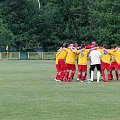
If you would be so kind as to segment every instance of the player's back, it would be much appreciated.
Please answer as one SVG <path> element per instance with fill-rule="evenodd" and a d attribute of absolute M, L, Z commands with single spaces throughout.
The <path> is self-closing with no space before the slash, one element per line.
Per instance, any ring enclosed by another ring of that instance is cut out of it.
<path fill-rule="evenodd" d="M 118 50 L 114 52 L 115 59 L 118 64 L 120 64 L 120 49 L 118 49 Z"/>
<path fill-rule="evenodd" d="M 90 59 L 91 65 L 100 64 L 101 62 L 100 58 L 101 60 L 101 54 L 99 50 L 92 50 L 89 55 Z"/>
<path fill-rule="evenodd" d="M 111 55 L 111 53 L 112 51 L 108 49 L 109 50 L 105 49 L 107 50 L 102 49 L 98 50 L 101 52 L 102 56 L 101 60 L 102 58 L 102 62 L 109 63 L 110 63 Z M 108 52 L 107 53 L 107 51 L 108 51 Z"/>
<path fill-rule="evenodd" d="M 66 58 L 66 63 L 71 64 L 75 64 L 75 62 L 77 50 L 75 50 L 71 52 L 71 50 L 69 49 L 67 49 L 67 53 L 68 51 Z"/>
<path fill-rule="evenodd" d="M 89 49 L 86 49 L 79 54 L 78 55 L 78 64 L 82 65 L 86 65 L 87 63 L 87 58 L 89 51 Z"/>
<path fill-rule="evenodd" d="M 67 53 L 67 51 L 66 50 L 62 50 L 60 53 L 60 59 L 66 59 Z"/>

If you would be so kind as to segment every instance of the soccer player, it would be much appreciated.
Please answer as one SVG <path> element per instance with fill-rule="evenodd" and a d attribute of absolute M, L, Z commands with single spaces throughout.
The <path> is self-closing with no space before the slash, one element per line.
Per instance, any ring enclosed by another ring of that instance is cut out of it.
<path fill-rule="evenodd" d="M 76 69 L 75 63 L 77 51 L 76 46 L 75 48 L 74 44 L 70 44 L 67 50 L 65 51 L 67 51 L 66 62 L 67 70 L 63 79 L 64 82 L 67 82 L 67 79 L 70 83 L 72 80 L 72 79 L 74 76 Z M 71 71 L 71 73 L 69 72 Z M 70 76 L 69 74 L 70 73 Z"/>
<path fill-rule="evenodd" d="M 101 52 L 96 49 L 92 49 L 94 50 L 91 50 L 89 55 L 90 59 L 91 71 L 91 80 L 89 81 L 93 82 L 94 74 L 94 70 L 96 66 L 97 69 L 97 81 L 98 83 L 100 78 L 101 64 L 101 56 L 102 56 Z"/>
<path fill-rule="evenodd" d="M 111 77 L 110 73 L 111 69 L 110 64 L 111 54 L 110 50 L 107 50 L 107 46 L 105 43 L 102 48 L 101 46 L 101 49 L 99 49 L 102 55 L 101 60 L 102 61 L 101 66 L 102 76 L 104 80 L 105 83 L 106 81 L 106 77 L 104 72 L 106 68 L 107 71 L 108 77 L 108 82 L 110 82 Z"/>
<path fill-rule="evenodd" d="M 56 77 L 56 81 L 62 80 L 60 81 L 62 81 L 66 71 L 66 65 L 65 61 L 67 54 L 66 47 L 67 49 L 68 45 L 67 43 L 64 43 L 60 49 L 58 51 L 56 55 L 56 68 L 58 73 L 57 73 Z"/>
<path fill-rule="evenodd" d="M 90 45 L 86 46 L 85 48 L 87 49 L 91 49 L 95 47 L 96 45 L 96 40 L 93 40 Z M 91 67 L 90 65 L 89 72 L 90 78 L 91 76 Z"/>
<path fill-rule="evenodd" d="M 111 60 L 111 66 L 110 64 L 111 68 L 110 75 L 111 75 L 111 79 L 113 79 L 112 71 L 114 70 L 116 75 L 116 79 L 118 80 L 118 76 L 116 67 L 117 65 L 117 63 L 113 54 L 112 53 Z M 113 50 L 117 47 L 116 43 L 115 45 L 113 45 L 110 51 L 113 52 L 115 51 Z"/>
<path fill-rule="evenodd" d="M 62 48 L 60 52 L 60 56 L 58 62 L 59 65 L 61 70 L 60 75 L 60 80 L 62 81 L 66 71 L 66 65 L 65 61 L 67 54 L 66 48 L 67 50 L 68 44 L 66 43 L 65 42 L 62 46 Z"/>
<path fill-rule="evenodd" d="M 84 48 L 89 49 L 90 49 L 94 47 L 95 47 L 96 43 L 96 40 L 93 40 L 90 45 L 89 45 Z"/>
<path fill-rule="evenodd" d="M 118 76 L 119 79 L 120 75 L 120 48 L 116 47 L 114 52 L 113 53 L 114 56 L 117 63 L 116 68 Z"/>
<path fill-rule="evenodd" d="M 60 52 L 62 49 L 62 47 L 60 47 L 56 54 L 56 63 L 55 61 L 56 65 L 56 69 L 57 73 L 55 79 L 55 81 L 60 81 L 60 75 L 61 69 L 58 63 L 58 61 L 60 57 Z"/>
<path fill-rule="evenodd" d="M 85 44 L 82 44 L 81 46 L 81 50 L 78 50 L 77 55 L 78 53 L 78 76 L 77 80 L 78 82 L 81 78 L 81 82 L 82 82 L 86 79 L 87 69 L 87 58 L 90 50 L 89 49 L 85 49 Z"/>

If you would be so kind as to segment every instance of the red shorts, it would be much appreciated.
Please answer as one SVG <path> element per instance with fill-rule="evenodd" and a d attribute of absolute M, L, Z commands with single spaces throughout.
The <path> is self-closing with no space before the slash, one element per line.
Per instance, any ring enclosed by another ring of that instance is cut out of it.
<path fill-rule="evenodd" d="M 64 59 L 60 59 L 59 58 L 58 63 L 60 67 L 61 71 L 66 70 L 66 64 Z"/>
<path fill-rule="evenodd" d="M 83 71 L 86 72 L 87 70 L 87 65 L 79 65 L 78 63 L 78 70 L 79 72 Z"/>
<path fill-rule="evenodd" d="M 111 70 L 116 70 L 117 66 L 118 66 L 117 62 L 112 62 L 111 65 Z"/>
<path fill-rule="evenodd" d="M 101 65 L 101 69 L 102 71 L 106 69 L 107 71 L 111 71 L 111 67 L 109 63 L 106 63 L 102 62 Z"/>
<path fill-rule="evenodd" d="M 56 68 L 57 72 L 61 72 L 61 68 L 60 68 L 59 64 L 56 64 Z"/>
<path fill-rule="evenodd" d="M 68 64 L 67 62 L 66 67 L 67 65 L 67 70 L 72 70 L 72 71 L 76 70 L 76 68 L 75 64 Z"/>

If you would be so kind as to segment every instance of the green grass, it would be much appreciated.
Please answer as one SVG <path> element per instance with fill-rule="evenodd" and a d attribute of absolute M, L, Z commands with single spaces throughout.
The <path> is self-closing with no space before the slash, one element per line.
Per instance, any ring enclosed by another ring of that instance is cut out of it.
<path fill-rule="evenodd" d="M 99 83 L 95 82 L 90 84 L 86 83 L 75 82 L 69 83 L 63 83 L 55 82 L 54 79 L 56 73 L 54 61 L 11 61 L 5 62 L 7 61 L 1 61 L 0 64 L 0 120 L 120 120 L 120 81 L 114 80 L 110 83 L 103 83 L 102 81 Z"/>

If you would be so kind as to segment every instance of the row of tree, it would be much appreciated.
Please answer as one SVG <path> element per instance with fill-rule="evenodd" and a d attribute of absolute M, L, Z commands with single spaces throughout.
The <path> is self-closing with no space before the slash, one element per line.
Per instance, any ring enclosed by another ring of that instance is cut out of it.
<path fill-rule="evenodd" d="M 91 40 L 96 39 L 99 45 L 106 43 L 110 48 L 110 45 L 115 43 L 120 45 L 120 12 L 119 14 L 120 7 L 119 0 L 40 0 L 40 9 L 39 7 L 38 0 L 1 0 L 0 3 L 0 50 L 4 50 L 8 44 L 10 50 L 26 51 L 39 50 L 55 50 L 64 42 L 73 43 L 75 42 L 79 44 L 83 41 L 90 45 Z"/>

